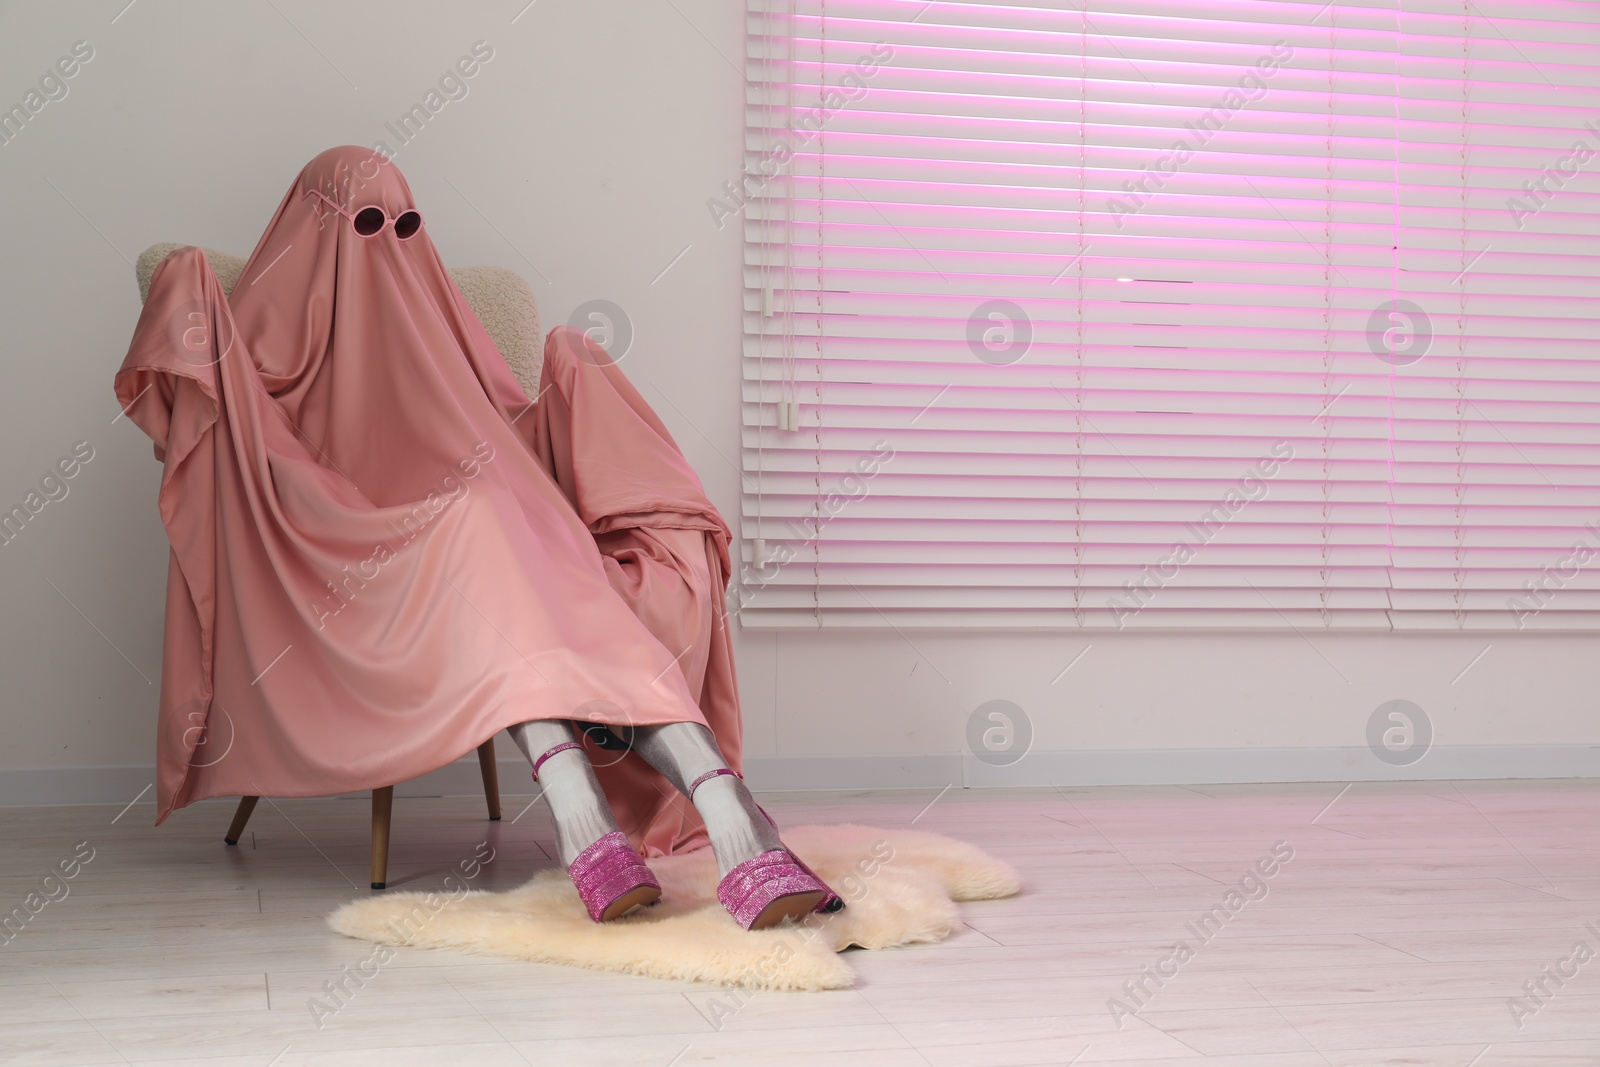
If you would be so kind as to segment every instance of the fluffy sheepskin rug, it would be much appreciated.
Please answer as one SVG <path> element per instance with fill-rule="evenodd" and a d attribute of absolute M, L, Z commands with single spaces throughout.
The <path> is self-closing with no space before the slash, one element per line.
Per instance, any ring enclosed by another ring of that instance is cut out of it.
<path fill-rule="evenodd" d="M 851 825 L 813 825 L 786 829 L 784 839 L 848 904 L 843 910 L 765 931 L 742 931 L 716 900 L 717 870 L 710 850 L 647 860 L 664 891 L 660 903 L 604 925 L 591 923 L 570 880 L 558 869 L 544 871 L 522 887 L 507 892 L 395 893 L 353 902 L 335 911 L 327 921 L 336 932 L 383 945 L 408 945 L 744 988 L 782 990 L 820 990 L 850 987 L 855 973 L 837 953 L 849 946 L 878 949 L 946 939 L 960 921 L 955 901 L 1001 898 L 1020 891 L 1016 870 L 969 844 L 934 834 Z"/>

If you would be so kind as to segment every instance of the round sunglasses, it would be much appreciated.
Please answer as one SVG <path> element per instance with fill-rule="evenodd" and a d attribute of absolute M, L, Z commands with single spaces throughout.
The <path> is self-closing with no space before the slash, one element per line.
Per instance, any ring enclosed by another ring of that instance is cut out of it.
<path fill-rule="evenodd" d="M 406 209 L 391 220 L 379 206 L 367 206 L 352 215 L 335 201 L 316 189 L 307 189 L 303 197 L 317 196 L 340 214 L 350 220 L 353 229 L 360 237 L 367 238 L 375 236 L 392 224 L 398 240 L 404 241 L 414 236 L 422 227 L 422 216 L 414 209 Z"/>

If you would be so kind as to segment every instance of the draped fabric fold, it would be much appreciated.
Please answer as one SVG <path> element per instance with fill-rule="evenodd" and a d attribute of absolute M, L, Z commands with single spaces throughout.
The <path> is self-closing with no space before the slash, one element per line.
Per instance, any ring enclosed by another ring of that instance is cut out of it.
<path fill-rule="evenodd" d="M 114 389 L 128 417 L 150 436 L 163 466 L 157 505 L 171 544 L 158 734 L 158 824 L 177 808 L 210 796 L 318 796 L 396 784 L 458 759 L 503 727 L 543 717 L 630 726 L 691 720 L 708 724 L 734 767 L 740 758 L 739 714 L 725 613 L 729 531 L 666 430 L 605 352 L 580 332 L 560 327 L 548 339 L 540 400 L 530 403 L 447 273 L 425 230 L 401 241 L 392 224 L 364 238 L 348 217 L 375 205 L 391 220 L 415 205 L 395 166 L 362 148 L 323 152 L 294 182 L 228 300 L 199 249 L 175 251 L 158 269 Z M 631 753 L 622 760 L 590 747 L 621 824 L 652 855 L 704 845 L 704 828 L 666 782 Z M 349 213 L 345 216 L 306 191 L 318 190 Z"/>
<path fill-rule="evenodd" d="M 742 770 L 742 725 L 725 598 L 731 574 L 729 527 L 708 499 L 665 426 L 603 349 L 583 333 L 561 325 L 546 339 L 533 446 L 597 541 L 611 586 L 672 654 L 730 767 Z M 591 749 L 590 756 L 622 829 L 642 841 L 647 855 L 684 851 L 710 843 L 697 813 L 656 771 L 632 753 L 621 759 Z"/>

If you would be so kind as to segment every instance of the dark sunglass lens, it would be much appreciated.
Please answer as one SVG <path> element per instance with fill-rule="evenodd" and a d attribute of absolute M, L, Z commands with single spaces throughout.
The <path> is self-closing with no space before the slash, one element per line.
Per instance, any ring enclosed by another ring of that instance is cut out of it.
<path fill-rule="evenodd" d="M 396 236 L 402 240 L 412 237 L 421 227 L 422 220 L 420 214 L 414 210 L 407 210 L 398 216 L 395 223 Z"/>
<path fill-rule="evenodd" d="M 385 215 L 379 207 L 368 207 L 361 210 L 355 215 L 353 225 L 357 233 L 362 236 L 372 236 L 383 228 L 385 221 Z"/>

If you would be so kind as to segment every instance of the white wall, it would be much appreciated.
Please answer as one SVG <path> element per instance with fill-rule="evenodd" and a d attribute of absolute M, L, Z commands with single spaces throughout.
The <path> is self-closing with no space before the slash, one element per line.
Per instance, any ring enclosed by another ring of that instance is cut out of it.
<path fill-rule="evenodd" d="M 173 239 L 247 254 L 299 167 L 332 144 L 399 142 L 385 129 L 480 39 L 495 55 L 397 156 L 447 263 L 515 268 L 534 286 L 547 329 L 589 298 L 611 299 L 629 312 L 638 336 L 623 365 L 668 422 L 723 511 L 736 517 L 741 246 L 736 225 L 718 231 L 705 202 L 741 169 L 743 6 L 733 0 L 613 3 L 548 0 L 461 4 L 206 3 L 195 0 L 0 5 L 0 104 L 19 103 L 37 78 L 82 39 L 95 55 L 0 153 L 0 348 L 4 361 L 4 418 L 0 420 L 0 505 L 10 507 L 77 441 L 90 441 L 95 457 L 0 556 L 1 802 L 119 796 L 151 766 L 167 546 L 154 506 L 159 469 L 142 434 L 119 415 L 110 386 L 138 313 L 131 261 L 150 243 Z M 1031 781 L 1393 776 L 1363 749 L 1368 715 L 1388 698 L 1415 700 L 1433 718 L 1439 747 L 1406 774 L 1589 773 L 1600 729 L 1592 710 L 1600 674 L 1590 637 L 888 634 L 742 634 L 739 663 L 756 776 L 783 785 Z M 1014 700 L 1033 722 L 1035 753 L 1005 773 L 957 760 L 970 712 L 992 698 Z M 1094 647 L 1065 675 L 1058 674 L 1091 641 Z"/>

